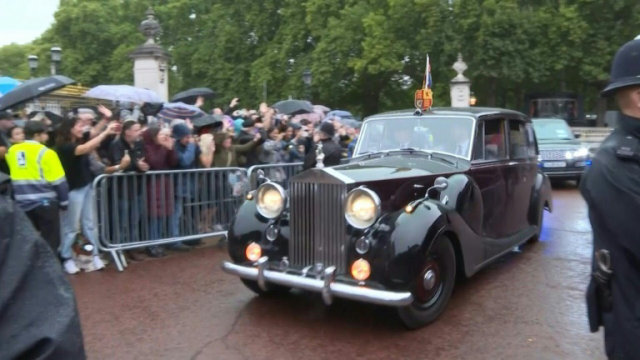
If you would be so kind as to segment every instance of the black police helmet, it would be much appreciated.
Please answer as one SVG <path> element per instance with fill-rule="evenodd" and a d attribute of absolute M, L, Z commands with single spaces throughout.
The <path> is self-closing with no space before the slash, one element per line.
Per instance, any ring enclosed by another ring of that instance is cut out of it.
<path fill-rule="evenodd" d="M 601 96 L 606 97 L 613 95 L 618 89 L 630 86 L 640 85 L 640 35 L 639 37 L 623 45 L 617 52 L 613 60 L 611 70 L 610 82 L 601 93 Z"/>

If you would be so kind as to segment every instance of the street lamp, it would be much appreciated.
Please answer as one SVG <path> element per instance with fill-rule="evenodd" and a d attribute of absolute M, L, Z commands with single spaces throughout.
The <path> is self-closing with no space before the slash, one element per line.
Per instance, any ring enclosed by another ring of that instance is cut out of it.
<path fill-rule="evenodd" d="M 469 100 L 469 105 L 471 106 L 475 106 L 477 102 L 477 99 L 473 93 L 472 92 Z"/>
<path fill-rule="evenodd" d="M 29 55 L 28 58 L 28 64 L 30 71 L 31 78 L 33 78 L 35 74 L 35 72 L 38 66 L 38 56 L 34 55 Z"/>
<path fill-rule="evenodd" d="M 302 74 L 302 79 L 305 86 L 306 97 L 310 102 L 311 98 L 311 90 L 310 92 L 312 81 L 312 73 L 309 69 L 305 69 Z"/>
<path fill-rule="evenodd" d="M 61 53 L 62 51 L 60 47 L 51 47 L 50 51 L 51 53 L 51 75 L 56 75 L 57 69 L 61 61 Z"/>

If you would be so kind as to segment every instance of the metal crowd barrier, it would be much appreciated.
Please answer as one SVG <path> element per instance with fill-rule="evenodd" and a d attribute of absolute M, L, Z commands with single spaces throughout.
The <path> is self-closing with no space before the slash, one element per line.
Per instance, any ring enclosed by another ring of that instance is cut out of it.
<path fill-rule="evenodd" d="M 256 189 L 258 185 L 258 175 L 259 169 L 263 171 L 266 178 L 281 185 L 286 190 L 288 187 L 289 179 L 303 170 L 303 162 L 298 162 L 296 163 L 266 164 L 253 166 L 248 169 L 248 175 L 250 187 L 251 190 Z"/>
<path fill-rule="evenodd" d="M 246 168 L 209 168 L 203 169 L 164 171 L 151 171 L 144 173 L 123 173 L 108 175 L 102 175 L 96 178 L 93 185 L 97 218 L 97 226 L 101 250 L 111 254 L 119 271 L 123 271 L 127 263 L 122 251 L 132 249 L 200 239 L 213 236 L 226 236 L 227 228 L 249 189 Z"/>
<path fill-rule="evenodd" d="M 578 140 L 589 143 L 601 143 L 613 130 L 612 128 L 592 127 L 572 127 L 572 132 L 582 134 Z"/>

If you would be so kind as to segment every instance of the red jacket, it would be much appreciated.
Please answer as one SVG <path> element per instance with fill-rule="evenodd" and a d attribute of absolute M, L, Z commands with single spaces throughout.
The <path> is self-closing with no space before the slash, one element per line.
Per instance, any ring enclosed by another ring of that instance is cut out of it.
<path fill-rule="evenodd" d="M 174 199 L 174 188 L 172 178 L 168 175 L 147 175 L 147 203 L 149 215 L 153 217 L 161 217 L 173 215 Z M 150 171 L 159 170 L 168 170 L 175 169 L 178 162 L 177 156 L 174 150 L 169 150 L 161 145 L 156 143 L 149 133 L 145 131 L 142 136 L 144 145 L 145 160 L 150 167 Z"/>

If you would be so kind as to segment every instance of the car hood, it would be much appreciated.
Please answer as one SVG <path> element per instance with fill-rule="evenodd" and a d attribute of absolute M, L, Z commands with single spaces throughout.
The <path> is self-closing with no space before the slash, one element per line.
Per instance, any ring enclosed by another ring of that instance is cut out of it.
<path fill-rule="evenodd" d="M 354 183 L 360 183 L 374 181 L 395 180 L 400 179 L 422 177 L 441 174 L 447 174 L 464 171 L 470 167 L 468 161 L 462 160 L 458 160 L 454 157 L 448 157 L 446 158 L 457 163 L 453 164 L 445 160 L 436 157 L 430 158 L 425 155 L 405 154 L 403 155 L 395 155 L 363 160 L 353 160 L 348 164 L 336 166 L 327 170 L 344 181 Z"/>
<path fill-rule="evenodd" d="M 538 146 L 539 150 L 574 150 L 583 147 L 583 145 L 580 141 L 576 140 L 538 140 Z"/>
<path fill-rule="evenodd" d="M 430 159 L 428 155 L 403 153 L 399 155 L 392 155 L 364 160 L 352 159 L 350 163 L 321 169 L 311 169 L 298 174 L 291 179 L 291 183 L 336 184 L 345 184 L 347 190 L 363 185 L 377 193 L 382 203 L 382 211 L 391 211 L 400 209 L 413 200 L 424 196 L 424 190 L 433 185 L 434 180 L 439 176 L 448 176 L 468 170 L 470 166 L 468 161 L 451 157 L 446 158 L 456 163 L 450 163 L 435 156 Z"/>

